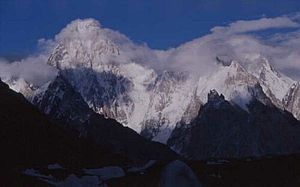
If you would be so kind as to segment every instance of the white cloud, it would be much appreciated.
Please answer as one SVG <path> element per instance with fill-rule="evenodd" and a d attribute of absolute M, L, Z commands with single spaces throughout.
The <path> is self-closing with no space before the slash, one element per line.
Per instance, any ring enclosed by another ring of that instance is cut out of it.
<path fill-rule="evenodd" d="M 158 71 L 168 70 L 179 71 L 186 71 L 193 75 L 200 76 L 210 73 L 216 69 L 216 56 L 224 56 L 238 60 L 243 60 L 247 54 L 253 54 L 258 53 L 270 58 L 270 63 L 282 72 L 298 80 L 300 80 L 300 42 L 300 30 L 286 33 L 275 34 L 270 41 L 254 35 L 248 35 L 247 32 L 256 31 L 274 28 L 297 28 L 299 25 L 297 16 L 292 17 L 284 16 L 274 18 L 263 18 L 256 20 L 247 21 L 243 20 L 234 22 L 227 26 L 219 27 L 215 27 L 211 29 L 212 33 L 189 42 L 185 43 L 178 47 L 167 50 L 154 50 L 149 48 L 145 45 L 136 44 L 124 35 L 118 32 L 102 27 L 100 23 L 93 19 L 85 20 L 85 24 L 81 24 L 83 20 L 75 20 L 68 25 L 51 40 L 40 39 L 39 44 L 41 51 L 40 55 L 30 57 L 18 62 L 4 62 L 0 63 L 0 77 L 21 77 L 28 81 L 39 85 L 51 79 L 56 75 L 56 71 L 51 67 L 46 64 L 49 54 L 60 42 L 80 40 L 86 43 L 76 43 L 89 53 L 91 49 L 98 47 L 92 43 L 107 37 L 122 50 L 122 58 L 112 59 L 119 63 L 125 63 L 133 60 L 136 62 L 152 68 Z"/>
<path fill-rule="evenodd" d="M 263 18 L 256 20 L 240 20 L 232 23 L 227 26 L 221 27 L 223 26 L 218 26 L 211 29 L 212 32 L 219 33 L 227 33 L 225 34 L 232 33 L 242 33 L 254 31 L 264 30 L 268 29 L 285 28 L 292 28 L 299 27 L 299 23 L 298 23 L 294 21 L 290 18 L 286 16 L 281 16 L 283 17 L 269 18 Z"/>
<path fill-rule="evenodd" d="M 57 71 L 52 67 L 46 64 L 47 56 L 43 55 L 37 55 L 39 56 L 34 56 L 28 57 L 20 61 L 8 62 L 8 61 L 4 59 L 0 59 L 0 75 L 1 79 L 5 80 L 16 79 L 21 78 L 30 83 L 31 83 L 36 86 L 40 86 L 52 79 L 56 76 Z"/>
<path fill-rule="evenodd" d="M 212 33 L 181 45 L 180 47 L 168 51 L 170 58 L 165 63 L 172 68 L 174 67 L 178 70 L 187 70 L 192 73 L 196 73 L 198 76 L 213 72 L 216 67 L 216 56 L 226 56 L 226 58 L 233 59 L 240 61 L 246 61 L 246 57 L 252 54 L 260 54 L 268 58 L 270 63 L 278 70 L 296 80 L 300 80 L 300 30 L 272 35 L 271 40 L 252 34 L 248 34 L 246 32 L 263 30 L 273 28 L 293 28 L 297 29 L 299 27 L 299 23 L 294 21 L 296 17 L 291 18 L 286 16 L 274 18 L 264 18 L 256 20 L 246 21 L 237 21 L 226 27 L 216 27 L 212 29 Z"/>

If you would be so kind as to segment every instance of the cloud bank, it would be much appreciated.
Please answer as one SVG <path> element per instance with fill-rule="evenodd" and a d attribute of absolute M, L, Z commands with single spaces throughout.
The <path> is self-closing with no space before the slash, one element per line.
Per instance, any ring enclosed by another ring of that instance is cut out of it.
<path fill-rule="evenodd" d="M 291 77 L 296 80 L 300 80 L 300 28 L 298 16 L 289 17 L 287 16 L 280 16 L 282 17 L 270 18 L 263 18 L 256 20 L 250 20 L 248 21 L 242 20 L 231 23 L 227 26 L 222 27 L 218 26 L 211 29 L 211 33 L 207 35 L 181 45 L 177 48 L 166 51 L 170 54 L 166 64 L 170 67 L 175 67 L 176 70 L 185 69 L 190 72 L 195 73 L 200 76 L 209 73 L 213 72 L 216 67 L 216 57 L 220 56 L 233 60 L 250 63 L 248 59 L 252 54 L 254 56 L 258 54 L 262 55 L 268 58 L 271 65 L 284 74 Z M 272 34 L 267 37 L 259 35 L 259 33 L 255 33 L 255 31 L 264 31 L 269 29 L 273 29 Z M 275 31 L 277 29 L 287 29 L 287 28 L 292 30 L 288 32 Z"/>
<path fill-rule="evenodd" d="M 268 29 L 291 28 L 299 27 L 299 23 L 298 23 L 294 21 L 290 18 L 286 16 L 281 16 L 283 17 L 269 18 L 263 18 L 256 20 L 247 20 L 249 21 L 244 20 L 240 20 L 229 24 L 229 26 L 222 27 L 218 26 L 211 29 L 211 32 L 216 33 L 231 33 L 229 34 L 238 33 L 243 33 L 247 32 L 264 30 Z"/>
<path fill-rule="evenodd" d="M 20 61 L 16 61 L 10 62 L 4 59 L 0 59 L 0 75 L 1 79 L 6 80 L 16 80 L 20 78 L 24 79 L 27 82 L 32 84 L 36 86 L 40 86 L 47 82 L 51 80 L 55 77 L 57 73 L 56 69 L 46 64 L 46 59 L 48 58 L 44 55 L 37 55 L 39 56 L 34 56 L 28 57 Z"/>
<path fill-rule="evenodd" d="M 197 77 L 213 72 L 217 68 L 216 57 L 219 56 L 240 61 L 246 61 L 247 57 L 252 54 L 261 54 L 269 59 L 270 63 L 280 71 L 296 80 L 300 80 L 300 35 L 299 14 L 293 17 L 283 16 L 272 18 L 263 18 L 255 20 L 241 20 L 231 23 L 226 26 L 217 26 L 211 29 L 211 33 L 181 45 L 179 47 L 166 50 L 157 50 L 151 49 L 145 44 L 136 44 L 124 35 L 118 32 L 102 27 L 100 23 L 94 19 L 80 20 L 75 20 L 68 25 L 51 40 L 40 39 L 39 44 L 41 53 L 24 59 L 19 61 L 9 62 L 4 59 L 0 59 L 0 76 L 2 79 L 17 78 L 22 78 L 29 82 L 39 86 L 52 79 L 56 76 L 57 70 L 47 64 L 50 53 L 62 42 L 69 42 L 71 48 L 75 45 L 84 51 L 84 55 L 91 56 L 97 53 L 97 45 L 94 41 L 102 40 L 106 38 L 121 49 L 122 55 L 115 57 L 106 59 L 106 60 L 121 63 L 136 62 L 160 72 L 165 70 L 180 71 L 185 71 Z M 268 37 L 262 37 L 258 34 L 249 32 L 263 31 L 270 29 L 281 29 L 288 28 L 293 30 L 288 32 L 274 32 Z M 80 24 L 84 22 L 89 24 Z M 93 60 L 100 60 L 96 58 Z"/>

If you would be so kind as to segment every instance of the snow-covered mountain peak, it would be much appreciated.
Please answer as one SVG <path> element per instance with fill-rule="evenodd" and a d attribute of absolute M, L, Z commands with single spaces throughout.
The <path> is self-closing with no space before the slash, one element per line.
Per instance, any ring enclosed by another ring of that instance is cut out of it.
<path fill-rule="evenodd" d="M 59 34 L 55 36 L 55 40 L 60 41 L 73 39 L 80 38 L 89 39 L 101 34 L 101 25 L 97 20 L 89 18 L 90 19 L 79 19 L 75 20 L 70 23 L 64 28 L 63 28 Z"/>
<path fill-rule="evenodd" d="M 230 62 L 232 63 L 227 67 L 224 67 L 228 69 L 228 73 L 233 74 L 231 75 L 244 74 L 246 73 L 246 71 L 240 64 L 240 63 L 234 60 Z"/>
<path fill-rule="evenodd" d="M 56 35 L 55 40 L 53 41 L 56 46 L 53 50 L 47 63 L 60 69 L 66 69 L 82 67 L 87 68 L 91 68 L 95 70 L 103 70 L 103 66 L 109 64 L 117 64 L 128 63 L 134 60 L 139 53 L 141 57 L 146 47 L 136 45 L 125 36 L 116 31 L 104 28 L 101 27 L 99 22 L 93 19 L 80 20 L 80 19 L 72 22 L 65 27 L 60 33 Z"/>
<path fill-rule="evenodd" d="M 69 24 L 66 26 L 65 30 L 72 30 L 74 32 L 84 33 L 94 31 L 92 30 L 96 30 L 101 27 L 101 25 L 97 20 L 90 18 L 86 19 L 78 19 L 73 21 Z"/>
<path fill-rule="evenodd" d="M 278 72 L 274 67 L 270 65 L 268 58 L 267 58 L 260 54 L 248 54 L 246 56 L 244 64 L 248 72 L 255 76 L 259 81 L 264 91 L 273 101 L 274 102 L 281 102 L 291 86 L 295 81 Z"/>
<path fill-rule="evenodd" d="M 218 70 L 206 77 L 201 77 L 198 82 L 197 95 L 199 95 L 202 101 L 205 103 L 207 102 L 207 95 L 212 89 L 224 95 L 225 99 L 233 102 L 237 104 L 244 109 L 247 110 L 247 105 L 251 100 L 253 96 L 249 88 L 255 88 L 255 86 L 258 82 L 257 78 L 250 74 L 236 61 L 232 61 L 229 66 L 220 66 Z"/>
<path fill-rule="evenodd" d="M 271 72 L 275 74 L 279 77 L 281 76 L 270 64 L 268 59 L 262 55 L 260 54 L 256 54 L 256 53 L 254 54 L 249 54 L 245 55 L 245 62 L 244 64 L 248 70 L 249 71 L 254 75 L 259 78 L 265 79 L 263 74 L 267 72 Z"/>
<path fill-rule="evenodd" d="M 66 69 L 82 67 L 89 68 L 97 69 L 101 68 L 103 64 L 108 64 L 112 59 L 120 54 L 119 47 L 110 41 L 111 40 L 101 38 L 93 39 L 76 38 L 76 39 L 67 40 L 61 41 L 53 51 L 49 58 L 48 63 L 49 64 L 58 68 L 59 69 Z"/>
<path fill-rule="evenodd" d="M 225 99 L 247 111 L 249 102 L 254 98 L 261 101 L 266 100 L 266 94 L 276 106 L 282 106 L 281 100 L 295 82 L 278 72 L 271 66 L 267 57 L 258 53 L 240 54 L 230 50 L 218 51 L 213 47 L 207 47 L 207 42 L 194 41 L 192 45 L 186 45 L 165 51 L 153 50 L 144 45 L 135 44 L 122 34 L 102 27 L 100 23 L 92 18 L 83 20 L 75 20 L 65 27 L 53 40 L 54 47 L 47 63 L 60 70 L 59 74 L 74 90 L 80 94 L 88 106 L 96 112 L 117 120 L 124 125 L 128 126 L 149 139 L 165 143 L 169 137 L 176 124 L 181 123 L 187 124 L 197 116 L 199 110 L 205 102 L 216 103 Z M 32 89 L 27 84 L 21 80 L 12 84 L 25 95 Z M 45 85 L 33 93 L 38 97 L 42 96 L 48 85 Z M 291 90 L 291 94 L 295 95 L 295 91 Z M 297 103 L 296 110 L 300 108 Z M 220 44 L 220 48 L 225 47 Z"/>

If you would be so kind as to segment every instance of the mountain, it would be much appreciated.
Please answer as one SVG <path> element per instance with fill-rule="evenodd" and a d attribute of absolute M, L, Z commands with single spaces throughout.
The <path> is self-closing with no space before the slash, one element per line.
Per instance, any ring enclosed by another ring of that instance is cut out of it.
<path fill-rule="evenodd" d="M 144 45 L 135 44 L 125 36 L 118 32 L 103 28 L 99 22 L 93 19 L 76 20 L 67 25 L 55 38 L 52 42 L 54 47 L 49 52 L 47 64 L 57 69 L 59 76 L 41 86 L 34 85 L 30 82 L 20 79 L 6 80 L 10 85 L 25 95 L 28 100 L 37 106 L 45 113 L 51 116 L 53 120 L 63 121 L 76 134 L 80 136 L 86 136 L 89 119 L 96 113 L 103 119 L 108 118 L 115 119 L 119 123 L 134 130 L 139 134 L 148 139 L 166 144 L 177 125 L 190 124 L 197 116 L 200 109 L 208 102 L 207 95 L 211 90 L 215 90 L 224 96 L 225 100 L 239 107 L 243 112 L 250 113 L 249 105 L 254 99 L 267 106 L 271 105 L 281 110 L 289 110 L 296 118 L 299 114 L 298 100 L 299 94 L 293 90 L 297 82 L 282 74 L 269 64 L 272 58 L 260 53 L 234 54 L 220 55 L 216 50 L 214 59 L 207 58 L 211 63 L 212 68 L 203 73 L 192 73 L 206 70 L 196 69 L 187 72 L 185 67 L 175 68 L 166 68 L 162 62 L 171 64 L 178 59 L 174 58 L 184 54 L 194 55 L 200 53 L 203 45 L 207 45 L 216 41 L 207 37 L 201 40 L 191 41 L 192 45 L 187 44 L 177 48 L 164 51 L 153 50 Z M 159 65 L 151 66 L 155 62 Z M 202 63 L 201 58 L 198 63 Z"/>
<path fill-rule="evenodd" d="M 44 94 L 33 99 L 33 101 L 39 109 L 49 116 L 53 120 L 62 124 L 62 128 L 78 137 L 85 137 L 90 139 L 101 147 L 106 147 L 111 148 L 113 152 L 126 156 L 135 162 L 153 160 L 167 160 L 176 158 L 178 156 L 165 145 L 147 140 L 128 127 L 123 126 L 113 119 L 106 118 L 102 115 L 97 114 L 91 109 L 89 107 L 79 93 L 75 91 L 69 82 L 60 75 L 58 75 L 56 79 L 50 84 Z"/>
<path fill-rule="evenodd" d="M 1 159 L 1 184 L 14 185 L 45 185 L 45 182 L 55 182 L 61 181 L 63 176 L 58 175 L 51 168 L 53 164 L 58 165 L 65 174 L 74 175 L 74 172 L 78 177 L 78 172 L 84 168 L 94 168 L 114 165 L 121 167 L 133 167 L 144 163 L 150 160 L 163 161 L 170 161 L 179 157 L 165 145 L 147 140 L 128 127 L 124 127 L 113 119 L 108 119 L 96 113 L 88 107 L 83 100 L 79 93 L 75 92 L 69 84 L 59 75 L 49 86 L 46 92 L 41 97 L 37 97 L 32 101 L 36 103 L 39 98 L 39 107 L 41 111 L 26 100 L 24 96 L 9 89 L 8 85 L 0 81 L 0 113 L 1 129 L 0 133 Z M 67 179 L 76 183 L 77 177 L 73 178 Z M 44 105 L 51 101 L 51 105 Z M 49 178 L 49 173 L 54 176 Z M 76 115 L 82 113 L 81 117 Z M 32 176 L 31 178 L 24 175 Z"/>
<path fill-rule="evenodd" d="M 25 169 L 31 167 L 47 167 L 48 164 L 58 163 L 66 167 L 70 168 L 93 167 L 109 165 L 122 165 L 131 162 L 130 159 L 115 153 L 110 148 L 98 146 L 87 138 L 77 138 L 63 129 L 58 124 L 51 122 L 46 115 L 42 113 L 34 106 L 25 99 L 24 96 L 9 89 L 8 85 L 0 81 L 0 113 L 1 128 L 0 135 L 1 157 L 1 182 L 4 186 L 7 183 L 11 185 L 15 182 L 22 182 L 21 172 Z"/>
<path fill-rule="evenodd" d="M 197 90 L 198 94 L 203 102 L 206 103 L 207 101 L 207 94 L 213 89 L 223 94 L 227 100 L 231 101 L 238 105 L 245 110 L 248 110 L 247 105 L 251 100 L 254 97 L 263 102 L 268 102 L 265 97 L 262 90 L 258 88 L 260 84 L 258 79 L 254 76 L 246 71 L 238 62 L 232 61 L 229 66 L 220 66 L 218 70 L 210 75 L 203 78 L 201 77 L 199 81 Z"/>
<path fill-rule="evenodd" d="M 290 88 L 295 82 L 290 78 L 278 72 L 274 67 L 270 65 L 269 61 L 267 58 L 260 54 L 254 54 L 250 55 L 247 55 L 245 60 L 243 64 L 247 70 L 249 72 L 256 77 L 259 81 L 259 82 L 267 96 L 271 99 L 274 104 L 280 105 L 285 96 L 288 92 Z M 246 62 L 249 61 L 251 62 Z"/>
<path fill-rule="evenodd" d="M 248 111 L 243 110 L 240 106 L 225 100 L 224 96 L 219 94 L 213 89 L 208 95 L 207 102 L 200 110 L 197 117 L 190 124 L 181 124 L 177 125 L 168 141 L 168 145 L 178 152 L 188 158 L 196 160 L 204 160 L 213 158 L 218 159 L 223 159 L 234 158 L 238 159 L 250 157 L 263 157 L 267 155 L 280 155 L 296 153 L 300 153 L 300 140 L 299 136 L 300 130 L 300 122 L 295 119 L 289 112 L 278 109 L 275 105 L 270 102 L 265 104 L 253 97 L 248 104 Z"/>
<path fill-rule="evenodd" d="M 154 70 L 141 65 L 138 62 L 145 59 L 144 52 L 148 48 L 142 47 L 137 47 L 121 35 L 117 34 L 117 39 L 110 31 L 101 28 L 98 22 L 94 20 L 80 20 L 70 23 L 58 36 L 58 45 L 55 47 L 48 60 L 48 64 L 55 67 L 59 70 L 61 76 L 68 81 L 75 90 L 80 93 L 84 100 L 94 111 L 107 117 L 115 119 L 124 125 L 129 127 L 151 139 L 161 142 L 166 142 L 171 132 L 167 129 L 173 129 L 177 121 L 181 120 L 181 117 L 185 111 L 188 104 L 193 101 L 186 99 L 193 96 L 185 90 L 190 89 L 191 83 L 187 76 L 182 73 L 178 73 L 166 71 L 158 74 Z"/>
<path fill-rule="evenodd" d="M 194 93 L 188 91 L 195 89 L 191 87 L 191 80 L 188 79 L 188 76 L 183 73 L 176 73 L 166 71 L 159 75 L 153 84 L 149 89 L 151 94 L 148 109 L 145 114 L 145 116 L 142 125 L 141 135 L 149 139 L 165 143 L 169 137 L 173 129 L 175 124 L 182 119 L 184 114 L 187 121 L 194 117 L 192 111 L 187 111 L 190 104 L 194 102 L 193 99 Z"/>
<path fill-rule="evenodd" d="M 294 83 L 290 88 L 283 101 L 284 103 L 285 108 L 289 111 L 294 114 L 295 117 L 299 120 L 300 120 L 300 87 L 299 82 L 295 83 Z"/>

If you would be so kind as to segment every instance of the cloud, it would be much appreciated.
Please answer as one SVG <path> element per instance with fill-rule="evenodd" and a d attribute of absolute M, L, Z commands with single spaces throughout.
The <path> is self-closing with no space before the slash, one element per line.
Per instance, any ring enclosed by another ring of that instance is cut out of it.
<path fill-rule="evenodd" d="M 256 20 L 240 20 L 232 23 L 227 26 L 224 27 L 220 26 L 215 27 L 211 29 L 211 32 L 218 33 L 224 33 L 228 34 L 228 33 L 232 34 L 237 33 L 242 33 L 254 31 L 264 30 L 268 29 L 289 28 L 294 28 L 299 27 L 299 23 L 298 23 L 294 21 L 290 18 L 286 16 L 281 16 L 283 17 L 269 18 L 263 18 Z"/>
<path fill-rule="evenodd" d="M 217 68 L 216 63 L 216 58 L 221 56 L 229 60 L 229 61 L 234 59 L 243 63 L 251 63 L 248 58 L 252 55 L 253 56 L 261 55 L 269 59 L 270 64 L 282 73 L 296 80 L 300 80 L 300 29 L 295 31 L 299 27 L 299 23 L 295 21 L 297 17 L 295 16 L 291 17 L 283 16 L 282 17 L 270 18 L 262 18 L 257 20 L 243 21 L 237 21 L 224 27 L 215 27 L 211 30 L 212 33 L 181 45 L 178 48 L 172 49 L 166 52 L 169 56 L 165 62 L 169 68 L 179 70 L 185 70 L 197 76 L 205 75 L 213 72 Z M 293 32 L 277 33 L 271 34 L 270 38 L 262 37 L 255 33 L 248 34 L 248 32 L 268 29 L 273 28 L 294 28 Z"/>
<path fill-rule="evenodd" d="M 47 58 L 47 56 L 43 55 L 37 55 L 39 56 L 34 56 L 28 57 L 20 61 L 16 61 L 10 62 L 5 59 L 0 59 L 0 76 L 2 80 L 12 80 L 21 78 L 30 83 L 36 86 L 40 86 L 47 82 L 51 80 L 56 76 L 57 70 L 54 68 L 46 64 Z"/>
<path fill-rule="evenodd" d="M 184 71 L 196 78 L 211 73 L 218 68 L 215 57 L 220 56 L 228 60 L 233 59 L 240 61 L 246 61 L 246 57 L 252 54 L 261 54 L 269 59 L 270 63 L 281 72 L 300 81 L 300 41 L 300 30 L 296 30 L 299 26 L 299 14 L 296 14 L 292 17 L 284 16 L 273 18 L 264 18 L 246 21 L 242 20 L 234 22 L 226 26 L 218 27 L 214 27 L 209 34 L 183 44 L 176 48 L 172 48 L 167 50 L 160 50 L 150 49 L 146 44 L 137 44 L 124 35 L 116 31 L 102 27 L 100 23 L 94 19 L 76 20 L 70 23 L 52 39 L 48 40 L 43 39 L 39 40 L 39 49 L 41 52 L 37 55 L 29 57 L 19 61 L 11 62 L 0 60 L 0 77 L 10 78 L 13 77 L 20 77 L 29 82 L 40 85 L 54 78 L 57 72 L 54 68 L 46 64 L 50 54 L 60 42 L 68 44 L 68 51 L 78 47 L 79 51 L 69 51 L 71 55 L 74 54 L 69 63 L 73 63 L 100 53 L 96 49 L 100 49 L 102 44 L 98 42 L 109 40 L 121 50 L 121 55 L 105 59 L 101 58 L 94 58 L 95 61 L 100 60 L 114 61 L 116 63 L 128 63 L 133 61 L 142 65 L 153 69 L 159 72 L 167 70 L 176 71 Z M 255 34 L 248 34 L 248 32 L 269 29 L 274 28 L 295 28 L 293 32 L 277 33 L 273 34 L 270 38 L 265 38 Z M 79 54 L 81 50 L 83 54 Z"/>

